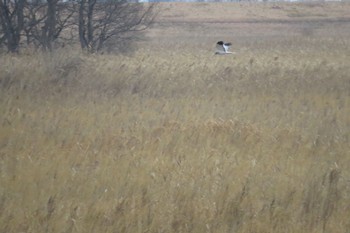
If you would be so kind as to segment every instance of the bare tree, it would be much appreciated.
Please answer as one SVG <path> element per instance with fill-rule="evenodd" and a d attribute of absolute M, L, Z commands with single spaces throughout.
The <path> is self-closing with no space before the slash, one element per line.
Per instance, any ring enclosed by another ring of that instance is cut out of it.
<path fill-rule="evenodd" d="M 75 12 L 74 4 L 60 4 L 58 0 L 48 0 L 44 3 L 40 2 L 28 4 L 25 9 L 25 23 L 24 30 L 26 37 L 27 44 L 34 43 L 38 47 L 51 51 L 53 50 L 53 43 L 57 41 L 57 39 L 62 38 L 68 39 L 69 36 L 71 40 L 71 33 L 67 33 L 62 37 L 61 35 L 64 30 L 72 30 L 73 21 L 73 16 Z"/>
<path fill-rule="evenodd" d="M 23 11 L 25 3 L 25 0 L 0 0 L 0 22 L 3 35 L 0 38 L 0 42 L 5 43 L 9 52 L 18 52 L 19 46 L 20 44 L 21 34 L 23 27 L 24 18 Z"/>
<path fill-rule="evenodd" d="M 25 36 L 27 44 L 33 44 L 46 50 L 53 50 L 53 44 L 61 35 L 64 30 L 68 29 L 72 30 L 72 25 L 74 25 L 73 16 L 76 11 L 74 9 L 74 4 L 60 4 L 58 0 L 46 0 L 45 2 L 41 0 L 0 0 L 0 45 L 6 45 L 9 52 L 18 52 L 23 35 Z M 67 39 L 72 37 L 70 33 L 66 33 L 64 38 Z"/>
<path fill-rule="evenodd" d="M 119 39 L 131 32 L 136 32 L 144 30 L 152 23 L 156 14 L 155 9 L 155 3 L 148 4 L 134 3 L 127 2 L 126 0 L 108 0 L 104 1 L 90 0 L 79 0 L 79 7 L 78 23 L 79 33 L 79 39 L 82 49 L 92 52 L 100 51 L 108 40 L 113 39 Z"/>
<path fill-rule="evenodd" d="M 23 35 L 27 45 L 33 44 L 37 47 L 52 51 L 56 42 L 64 39 L 68 40 L 78 35 L 79 41 L 82 49 L 92 52 L 100 51 L 106 44 L 106 42 L 119 41 L 129 35 L 128 39 L 135 38 L 134 32 L 139 32 L 145 30 L 153 21 L 156 14 L 155 7 L 155 3 L 132 3 L 128 0 L 73 0 L 68 3 L 63 2 L 59 0 L 0 0 L 0 45 L 6 45 L 9 52 L 18 52 Z"/>

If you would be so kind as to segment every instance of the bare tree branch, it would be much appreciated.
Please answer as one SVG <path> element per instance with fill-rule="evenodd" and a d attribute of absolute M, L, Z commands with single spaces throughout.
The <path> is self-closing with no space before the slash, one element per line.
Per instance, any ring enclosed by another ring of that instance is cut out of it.
<path fill-rule="evenodd" d="M 25 21 L 26 21 L 24 30 L 27 38 L 27 44 L 34 43 L 37 47 L 41 47 L 42 49 L 52 51 L 55 42 L 56 43 L 59 38 L 63 38 L 65 40 L 71 40 L 72 36 L 67 38 L 60 35 L 65 34 L 70 35 L 70 33 L 63 33 L 63 31 L 68 30 L 73 30 L 72 25 L 74 25 L 73 21 L 73 17 L 76 10 L 74 4 L 68 3 L 59 3 L 59 0 L 47 0 L 47 3 L 35 3 L 27 4 L 26 9 L 26 16 Z"/>
<path fill-rule="evenodd" d="M 79 17 L 79 36 L 82 49 L 86 49 L 90 52 L 100 51 L 104 46 L 107 41 L 113 38 L 120 38 L 127 33 L 144 30 L 153 22 L 155 15 L 155 4 L 148 4 L 148 5 L 137 3 L 130 3 L 124 0 L 120 1 L 110 0 L 103 2 L 96 2 L 96 0 L 82 0 L 78 3 L 80 4 Z"/>

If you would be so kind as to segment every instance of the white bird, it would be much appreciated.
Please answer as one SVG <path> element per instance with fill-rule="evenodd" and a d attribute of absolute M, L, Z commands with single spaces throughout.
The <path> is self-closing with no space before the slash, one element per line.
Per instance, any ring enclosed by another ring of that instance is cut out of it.
<path fill-rule="evenodd" d="M 228 42 L 220 41 L 218 41 L 216 45 L 216 48 L 217 50 L 215 54 L 225 55 L 226 54 L 233 54 L 232 52 L 228 51 L 230 47 L 232 44 Z"/>

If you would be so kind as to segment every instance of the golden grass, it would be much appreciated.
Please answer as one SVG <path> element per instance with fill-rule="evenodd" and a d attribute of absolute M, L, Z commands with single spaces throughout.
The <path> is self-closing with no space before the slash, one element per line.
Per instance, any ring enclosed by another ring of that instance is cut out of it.
<path fill-rule="evenodd" d="M 161 11 L 157 21 L 162 22 L 173 22 L 190 21 L 205 22 L 210 21 L 214 22 L 221 21 L 264 20 L 285 20 L 290 16 L 290 20 L 307 19 L 348 18 L 349 16 L 348 11 L 350 6 L 349 2 L 322 2 L 318 1 L 305 3 L 300 3 L 278 2 L 253 3 L 251 2 L 243 1 L 238 3 L 185 3 L 181 2 L 163 3 L 160 5 Z"/>
<path fill-rule="evenodd" d="M 213 56 L 213 52 L 199 48 L 197 53 L 186 49 L 187 40 L 175 48 L 168 48 L 163 41 L 162 49 L 154 50 L 151 43 L 130 56 L 122 55 L 102 55 L 88 56 L 72 51 L 59 51 L 54 54 L 4 55 L 0 57 L 0 232 L 299 232 L 347 232 L 350 226 L 350 93 L 350 40 L 331 36 L 319 38 L 312 36 L 241 42 L 241 47 L 236 56 Z M 205 39 L 202 43 L 209 46 Z"/>

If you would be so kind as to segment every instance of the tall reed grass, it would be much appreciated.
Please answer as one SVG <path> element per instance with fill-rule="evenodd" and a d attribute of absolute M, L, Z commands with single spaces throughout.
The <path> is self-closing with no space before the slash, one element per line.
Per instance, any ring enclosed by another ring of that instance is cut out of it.
<path fill-rule="evenodd" d="M 349 40 L 299 37 L 294 39 L 269 42 L 252 42 L 234 56 L 213 56 L 211 52 L 192 53 L 187 50 L 155 50 L 144 48 L 131 55 L 102 55 L 88 56 L 72 51 L 59 51 L 54 54 L 5 55 L 0 57 L 0 232 L 230 232 L 350 232 L 350 81 Z"/>

